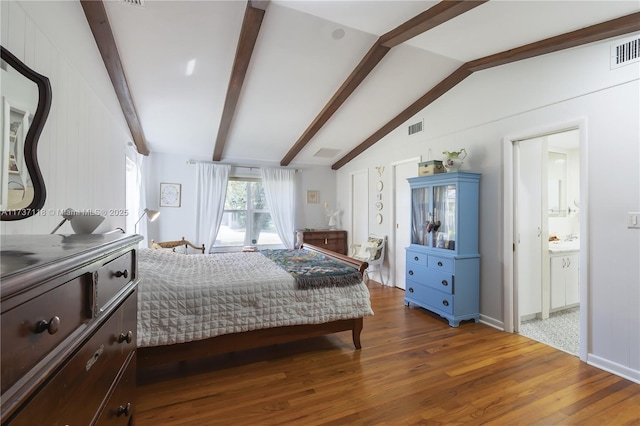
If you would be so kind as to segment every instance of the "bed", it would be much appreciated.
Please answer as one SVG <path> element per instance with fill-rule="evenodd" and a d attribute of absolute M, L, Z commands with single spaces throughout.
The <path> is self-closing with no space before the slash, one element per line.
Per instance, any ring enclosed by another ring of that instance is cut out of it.
<path fill-rule="evenodd" d="M 164 250 L 138 249 L 138 273 L 140 280 L 138 287 L 138 361 L 145 366 L 205 357 L 217 354 L 248 349 L 344 331 L 351 331 L 355 349 L 361 349 L 360 335 L 363 327 L 363 318 L 373 314 L 368 288 L 361 278 L 368 264 L 312 245 L 306 245 L 300 250 L 277 250 L 254 252 L 185 255 Z M 321 268 L 312 263 L 321 258 L 324 258 Z"/>

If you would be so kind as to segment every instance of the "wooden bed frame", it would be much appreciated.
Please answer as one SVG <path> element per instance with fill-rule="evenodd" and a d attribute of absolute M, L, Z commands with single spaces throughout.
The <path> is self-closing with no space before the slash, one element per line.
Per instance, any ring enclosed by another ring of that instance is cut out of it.
<path fill-rule="evenodd" d="M 147 347 L 141 347 L 137 349 L 137 361 L 139 366 L 145 367 L 172 362 L 203 358 L 209 356 L 299 340 L 344 331 L 352 331 L 353 344 L 357 350 L 361 348 L 360 336 L 363 326 L 363 317 L 339 320 L 321 324 L 297 325 L 262 329 L 239 333 L 234 333 L 212 337 L 207 339 L 163 346 Z M 337 253 L 313 245 L 303 244 L 305 249 L 324 254 L 334 259 L 345 262 L 357 269 L 363 275 L 368 266 L 367 262 L 362 262 L 344 255 Z"/>

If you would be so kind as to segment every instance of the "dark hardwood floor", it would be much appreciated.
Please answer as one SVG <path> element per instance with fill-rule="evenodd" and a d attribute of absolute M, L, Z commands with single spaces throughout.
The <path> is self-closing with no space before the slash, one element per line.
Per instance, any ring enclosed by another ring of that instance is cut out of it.
<path fill-rule="evenodd" d="M 385 287 L 371 280 L 369 284 L 375 316 L 365 318 L 361 350 L 354 350 L 349 332 L 194 361 L 149 368 L 139 365 L 138 394 L 136 421 L 138 426 L 154 425 L 413 425 L 493 424 L 501 425 L 640 425 L 640 385 L 585 364 L 575 357 L 519 335 L 502 332 L 485 325 L 466 322 L 454 329 L 439 317 L 419 308 L 403 306 L 403 290 Z"/>

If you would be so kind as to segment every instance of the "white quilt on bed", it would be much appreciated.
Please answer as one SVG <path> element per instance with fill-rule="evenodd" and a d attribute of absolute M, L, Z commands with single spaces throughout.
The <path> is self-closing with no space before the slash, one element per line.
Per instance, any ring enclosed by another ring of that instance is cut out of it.
<path fill-rule="evenodd" d="M 292 325 L 325 323 L 330 321 L 372 315 L 369 291 L 363 282 L 353 286 L 297 290 L 292 276 L 260 253 L 227 253 L 200 255 L 183 255 L 160 250 L 140 249 L 138 253 L 138 274 L 140 281 L 138 288 L 138 311 L 137 342 L 139 347 L 165 345 L 203 339 L 219 335 L 258 329 Z"/>

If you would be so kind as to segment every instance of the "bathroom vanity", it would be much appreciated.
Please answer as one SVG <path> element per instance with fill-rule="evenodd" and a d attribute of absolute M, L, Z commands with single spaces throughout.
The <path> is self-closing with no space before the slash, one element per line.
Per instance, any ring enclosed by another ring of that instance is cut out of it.
<path fill-rule="evenodd" d="M 550 242 L 549 247 L 550 271 L 550 311 L 555 311 L 573 307 L 579 304 L 579 240 Z"/>

